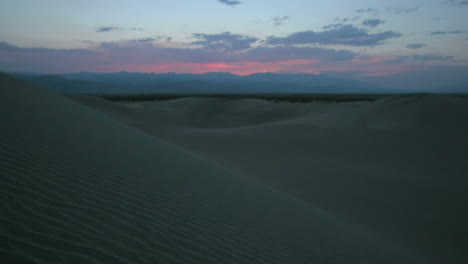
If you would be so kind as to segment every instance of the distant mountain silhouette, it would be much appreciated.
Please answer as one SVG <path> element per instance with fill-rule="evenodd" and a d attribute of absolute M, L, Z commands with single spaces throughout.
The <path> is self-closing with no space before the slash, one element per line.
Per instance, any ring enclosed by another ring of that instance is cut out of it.
<path fill-rule="evenodd" d="M 421 70 L 408 72 L 404 72 L 393 75 L 383 76 L 371 76 L 364 79 L 365 81 L 376 84 L 385 88 L 392 88 L 405 91 L 418 92 L 443 93 L 468 93 L 468 67 L 450 66 L 439 66 Z"/>
<path fill-rule="evenodd" d="M 58 75 L 16 74 L 16 76 L 27 80 L 35 84 L 60 93 L 81 94 L 130 94 L 153 93 L 170 93 L 175 94 L 182 93 L 186 94 L 213 93 L 219 94 L 228 93 L 334 93 L 387 93 L 396 91 L 389 89 L 384 89 L 377 86 L 358 81 L 342 79 L 324 75 L 259 73 L 246 76 L 242 76 L 226 73 L 187 74 L 165 73 L 164 74 L 119 72 L 115 73 L 96 73 L 83 72 L 77 73 Z"/>

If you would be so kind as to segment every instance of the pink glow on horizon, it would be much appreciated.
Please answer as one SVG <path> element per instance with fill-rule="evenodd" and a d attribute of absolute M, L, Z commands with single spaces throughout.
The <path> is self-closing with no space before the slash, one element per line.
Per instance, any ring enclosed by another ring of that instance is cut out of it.
<path fill-rule="evenodd" d="M 276 73 L 296 73 L 323 74 L 332 73 L 359 72 L 363 76 L 382 76 L 395 74 L 414 70 L 413 66 L 406 64 L 385 64 L 377 61 L 386 61 L 380 57 L 375 59 L 371 59 L 374 63 L 369 60 L 364 60 L 333 63 L 329 63 L 317 60 L 295 60 L 268 62 L 256 62 L 248 61 L 244 62 L 222 63 L 198 63 L 186 62 L 162 64 L 124 64 L 102 65 L 94 65 L 91 71 L 98 72 L 117 72 L 121 71 L 151 73 L 168 73 L 166 72 L 181 73 L 200 74 L 214 72 L 227 72 L 239 75 L 248 75 L 256 73 L 265 73 L 269 72 Z M 85 71 L 91 70 L 86 67 Z"/>
<path fill-rule="evenodd" d="M 378 76 L 391 75 L 407 71 L 411 71 L 411 67 L 406 64 L 384 64 L 385 61 L 394 59 L 394 57 L 386 56 L 385 57 L 365 58 L 356 58 L 349 62 L 337 63 L 330 65 L 319 60 L 307 59 L 290 60 L 284 61 L 262 62 L 249 61 L 226 63 L 199 63 L 185 62 L 164 64 L 144 65 L 120 65 L 113 71 L 145 72 L 148 73 L 166 73 L 166 72 L 199 74 L 213 72 L 227 72 L 239 75 L 248 75 L 256 73 L 263 73 L 267 72 L 280 73 L 288 72 L 318 74 L 329 72 L 337 72 L 358 71 L 365 76 Z"/>
<path fill-rule="evenodd" d="M 182 73 L 188 73 L 197 74 L 213 72 L 229 72 L 233 74 L 244 75 L 249 75 L 254 73 L 267 72 L 286 72 L 293 71 L 290 67 L 299 66 L 309 66 L 321 62 L 318 60 L 290 60 L 286 61 L 278 61 L 265 63 L 263 62 L 248 62 L 222 63 L 177 63 L 154 65 L 125 65 L 124 70 L 132 72 L 161 73 L 169 72 Z"/>

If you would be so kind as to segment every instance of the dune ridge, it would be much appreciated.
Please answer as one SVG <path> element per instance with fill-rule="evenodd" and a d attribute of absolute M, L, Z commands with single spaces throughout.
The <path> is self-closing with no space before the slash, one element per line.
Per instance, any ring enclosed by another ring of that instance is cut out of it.
<path fill-rule="evenodd" d="M 2 75 L 0 95 L 1 101 L 0 176 L 0 254 L 3 260 L 15 263 L 415 263 L 422 262 L 423 258 L 389 243 L 382 239 L 334 217 L 319 209 L 288 194 L 222 168 L 193 151 L 189 152 L 96 111 L 73 102 L 63 97 Z"/>

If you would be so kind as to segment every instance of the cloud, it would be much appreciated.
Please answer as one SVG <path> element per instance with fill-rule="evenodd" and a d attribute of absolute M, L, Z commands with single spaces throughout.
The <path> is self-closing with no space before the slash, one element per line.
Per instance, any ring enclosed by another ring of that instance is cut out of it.
<path fill-rule="evenodd" d="M 296 32 L 286 37 L 276 37 L 272 36 L 266 39 L 266 43 L 270 45 L 293 45 L 310 44 L 333 45 L 360 46 L 373 46 L 382 44 L 386 40 L 393 38 L 397 38 L 401 36 L 401 34 L 396 32 L 388 31 L 372 34 L 366 30 L 357 28 L 351 25 L 334 24 L 323 28 L 328 30 L 319 32 L 311 31 Z"/>
<path fill-rule="evenodd" d="M 435 31 L 430 33 L 430 35 L 439 35 L 456 34 L 460 34 L 468 32 L 466 31 L 454 30 L 452 31 Z"/>
<path fill-rule="evenodd" d="M 277 16 L 273 18 L 273 22 L 275 26 L 279 26 L 283 24 L 286 20 L 290 19 L 290 16 Z"/>
<path fill-rule="evenodd" d="M 373 8 L 369 8 L 365 9 L 366 8 L 362 8 L 360 9 L 356 9 L 355 12 L 360 13 L 374 13 L 378 12 L 378 10 Z"/>
<path fill-rule="evenodd" d="M 428 46 L 425 44 L 413 43 L 415 44 L 410 44 L 406 45 L 407 48 L 414 49 L 418 49 Z"/>
<path fill-rule="evenodd" d="M 96 32 L 101 33 L 114 31 L 119 30 L 121 30 L 121 28 L 117 27 L 106 27 L 105 26 L 97 28 Z"/>
<path fill-rule="evenodd" d="M 143 30 L 145 29 L 141 28 L 134 27 L 130 30 L 135 31 L 145 31 Z"/>
<path fill-rule="evenodd" d="M 378 19 L 367 19 L 369 20 L 365 20 L 361 23 L 364 25 L 370 27 L 375 27 L 384 23 L 385 23 L 385 21 Z"/>
<path fill-rule="evenodd" d="M 344 26 L 345 25 L 341 23 L 337 23 L 335 24 L 331 24 L 323 26 L 322 29 L 328 30 L 333 29 L 338 29 Z"/>
<path fill-rule="evenodd" d="M 168 42 L 172 40 L 172 37 L 165 35 L 155 35 L 157 36 L 143 38 L 139 38 L 130 40 L 128 41 L 133 42 L 144 43 L 151 44 L 156 41 L 163 40 L 167 41 Z"/>
<path fill-rule="evenodd" d="M 342 24 L 344 24 L 348 22 L 349 21 L 355 21 L 359 19 L 361 17 L 359 16 L 355 16 L 351 18 L 341 18 L 339 17 L 335 18 L 335 22 Z"/>
<path fill-rule="evenodd" d="M 133 40 L 134 41 L 142 43 L 148 43 L 156 41 L 162 38 L 158 36 L 157 38 L 149 37 L 145 38 L 141 38 Z"/>
<path fill-rule="evenodd" d="M 460 6 L 468 6 L 468 1 L 464 0 L 466 1 L 449 0 L 447 1 L 453 5 Z"/>
<path fill-rule="evenodd" d="M 241 4 L 242 2 L 235 0 L 218 0 L 218 2 L 231 6 L 235 6 Z"/>
<path fill-rule="evenodd" d="M 418 6 L 416 7 L 411 8 L 407 8 L 397 7 L 389 8 L 390 11 L 397 14 L 406 14 L 418 11 L 421 8 Z"/>
<path fill-rule="evenodd" d="M 192 44 L 196 45 L 200 45 L 207 49 L 228 50 L 243 50 L 251 48 L 251 45 L 258 41 L 259 39 L 255 37 L 248 36 L 237 34 L 233 34 L 229 32 L 225 32 L 218 34 L 210 34 L 198 33 L 192 34 L 193 37 L 201 40 L 192 42 Z"/>

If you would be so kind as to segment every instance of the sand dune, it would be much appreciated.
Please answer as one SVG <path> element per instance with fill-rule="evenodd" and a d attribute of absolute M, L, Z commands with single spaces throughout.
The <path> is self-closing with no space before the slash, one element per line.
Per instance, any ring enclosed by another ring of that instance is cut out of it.
<path fill-rule="evenodd" d="M 368 120 L 360 125 L 350 121 L 347 127 L 320 124 L 320 114 L 338 118 L 339 113 L 367 113 L 374 107 L 387 108 L 388 102 L 340 104 L 276 104 L 255 100 L 232 101 L 194 98 L 163 102 L 120 104 L 84 97 L 71 100 L 1 74 L 0 104 L 2 129 L 0 140 L 0 256 L 7 263 L 462 263 L 467 259 L 463 249 L 466 244 L 466 193 L 468 167 L 462 162 L 467 156 L 465 133 L 466 129 L 456 111 L 466 108 L 466 101 L 450 102 L 453 118 L 439 120 L 446 126 L 423 133 L 406 125 L 369 126 L 378 116 L 355 114 L 355 118 Z M 422 117 L 419 122 L 430 122 Z"/>
<path fill-rule="evenodd" d="M 190 98 L 161 102 L 131 103 L 113 103 L 97 99 L 75 98 L 79 102 L 105 113 L 146 133 L 165 140 L 206 157 L 236 173 L 248 176 L 268 185 L 277 190 L 318 207 L 342 220 L 365 229 L 382 238 L 427 258 L 435 263 L 465 263 L 468 259 L 465 248 L 468 243 L 465 224 L 468 219 L 468 214 L 465 208 L 468 201 L 466 191 L 468 187 L 468 138 L 468 101 L 462 97 L 439 95 L 404 95 L 385 98 L 374 102 L 297 104 L 291 103 L 275 103 L 259 100 L 238 100 Z"/>

